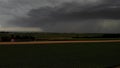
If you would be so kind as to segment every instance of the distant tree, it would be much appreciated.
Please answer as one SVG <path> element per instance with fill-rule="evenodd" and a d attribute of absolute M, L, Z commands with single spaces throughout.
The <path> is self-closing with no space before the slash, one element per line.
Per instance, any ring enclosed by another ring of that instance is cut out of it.
<path fill-rule="evenodd" d="M 106 38 L 120 38 L 120 34 L 105 34 L 101 37 Z"/>

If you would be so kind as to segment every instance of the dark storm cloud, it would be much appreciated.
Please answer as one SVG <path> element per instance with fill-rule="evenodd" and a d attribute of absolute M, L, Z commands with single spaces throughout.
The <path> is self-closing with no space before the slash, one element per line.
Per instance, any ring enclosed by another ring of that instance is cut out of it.
<path fill-rule="evenodd" d="M 43 26 L 42 24 L 47 25 L 47 24 L 52 25 L 52 23 L 62 23 L 63 22 L 63 23 L 67 23 L 67 22 L 70 23 L 70 22 L 79 22 L 79 21 L 83 21 L 84 19 L 90 19 L 91 17 L 89 17 L 90 15 L 85 14 L 88 13 L 88 10 L 85 9 L 88 9 L 87 6 L 84 6 L 82 7 L 82 6 L 81 7 L 79 3 L 73 2 L 72 3 L 64 3 L 64 4 L 62 4 L 62 6 L 58 6 L 58 7 L 49 7 L 47 6 L 47 7 L 42 7 L 38 9 L 33 9 L 28 13 L 29 18 L 24 18 L 22 17 L 22 18 L 19 18 L 17 20 L 13 20 L 12 22 L 15 23 L 17 22 L 17 24 L 19 24 L 18 22 L 21 22 L 20 25 L 22 25 L 22 26 L 38 26 L 38 27 L 41 26 L 41 27 Z M 24 24 L 21 24 L 23 22 Z M 91 8 L 91 7 L 90 8 Z M 85 17 L 86 17 L 86 18 Z M 87 17 L 88 17 L 88 18 Z M 37 24 L 37 25 L 36 25 Z"/>
<path fill-rule="evenodd" d="M 34 9 L 29 12 L 29 16 L 33 18 L 38 18 L 42 19 L 41 18 L 45 19 L 50 18 L 48 19 L 52 20 L 56 21 L 54 20 L 60 21 L 69 20 L 67 21 L 71 20 L 75 20 L 90 19 L 120 19 L 120 13 L 119 15 L 120 9 L 120 4 L 107 4 L 93 5 L 92 7 L 92 4 L 89 8 L 89 5 L 83 7 L 79 6 L 79 3 L 66 3 L 61 6 L 59 7 L 52 7 L 54 8 L 50 7 L 45 7 L 38 9 Z"/>
<path fill-rule="evenodd" d="M 30 12 L 26 15 L 28 16 L 27 18 L 21 17 L 23 18 L 18 18 L 14 20 L 11 21 L 12 25 L 13 25 L 13 24 L 17 26 L 32 27 L 39 27 L 46 31 L 59 32 L 98 32 L 102 31 L 98 27 L 102 26 L 100 25 L 101 22 L 99 21 L 106 19 L 115 20 L 119 20 L 120 18 L 120 13 L 119 15 L 120 9 L 120 4 L 119 0 L 114 1 L 112 0 L 101 0 L 101 3 L 96 3 L 98 2 L 91 4 L 82 5 L 78 2 L 70 2 L 64 3 L 58 6 L 50 7 L 51 6 L 46 6 L 35 9 L 30 10 Z M 119 27 L 114 28 L 116 29 L 116 32 L 119 32 L 119 30 L 117 30 Z M 109 30 L 108 32 L 114 32 L 115 30 L 113 29 L 114 30 Z M 107 32 L 107 31 L 108 30 L 104 31 L 102 32 Z M 120 25 L 120 24 L 118 24 L 116 25 Z M 106 27 L 108 27 L 107 25 Z M 112 28 L 112 26 L 110 27 Z M 104 27 L 100 27 L 102 28 Z M 104 28 L 103 30 L 105 30 Z"/>

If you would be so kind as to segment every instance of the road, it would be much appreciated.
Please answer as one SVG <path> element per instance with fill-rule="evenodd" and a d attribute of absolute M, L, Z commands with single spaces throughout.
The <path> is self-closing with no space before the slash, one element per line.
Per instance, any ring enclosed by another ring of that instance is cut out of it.
<path fill-rule="evenodd" d="M 4 45 L 17 44 L 54 44 L 67 43 L 94 43 L 107 42 L 120 42 L 120 40 L 90 40 L 88 41 L 82 40 L 78 41 L 38 41 L 24 42 L 0 42 L 0 45 Z"/>

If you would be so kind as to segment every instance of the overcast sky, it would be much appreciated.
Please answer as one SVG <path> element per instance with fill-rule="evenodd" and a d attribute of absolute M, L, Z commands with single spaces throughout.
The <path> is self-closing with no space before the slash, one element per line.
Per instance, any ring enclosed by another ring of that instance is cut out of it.
<path fill-rule="evenodd" d="M 0 0 L 0 30 L 3 31 L 30 31 L 55 32 L 64 32 L 86 33 L 120 33 L 120 1 L 118 0 Z"/>

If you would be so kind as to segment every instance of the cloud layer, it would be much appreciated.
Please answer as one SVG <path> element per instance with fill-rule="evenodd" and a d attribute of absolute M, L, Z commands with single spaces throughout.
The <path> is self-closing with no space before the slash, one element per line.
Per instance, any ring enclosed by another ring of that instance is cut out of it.
<path fill-rule="evenodd" d="M 39 28 L 39 29 L 44 31 L 45 32 L 68 32 L 87 33 L 120 33 L 119 27 L 120 25 L 120 13 L 119 15 L 120 9 L 120 1 L 118 0 L 0 0 L 0 9 L 3 9 L 1 10 L 0 11 L 0 21 L 1 27 L 20 27 L 27 28 L 34 27 Z"/>

